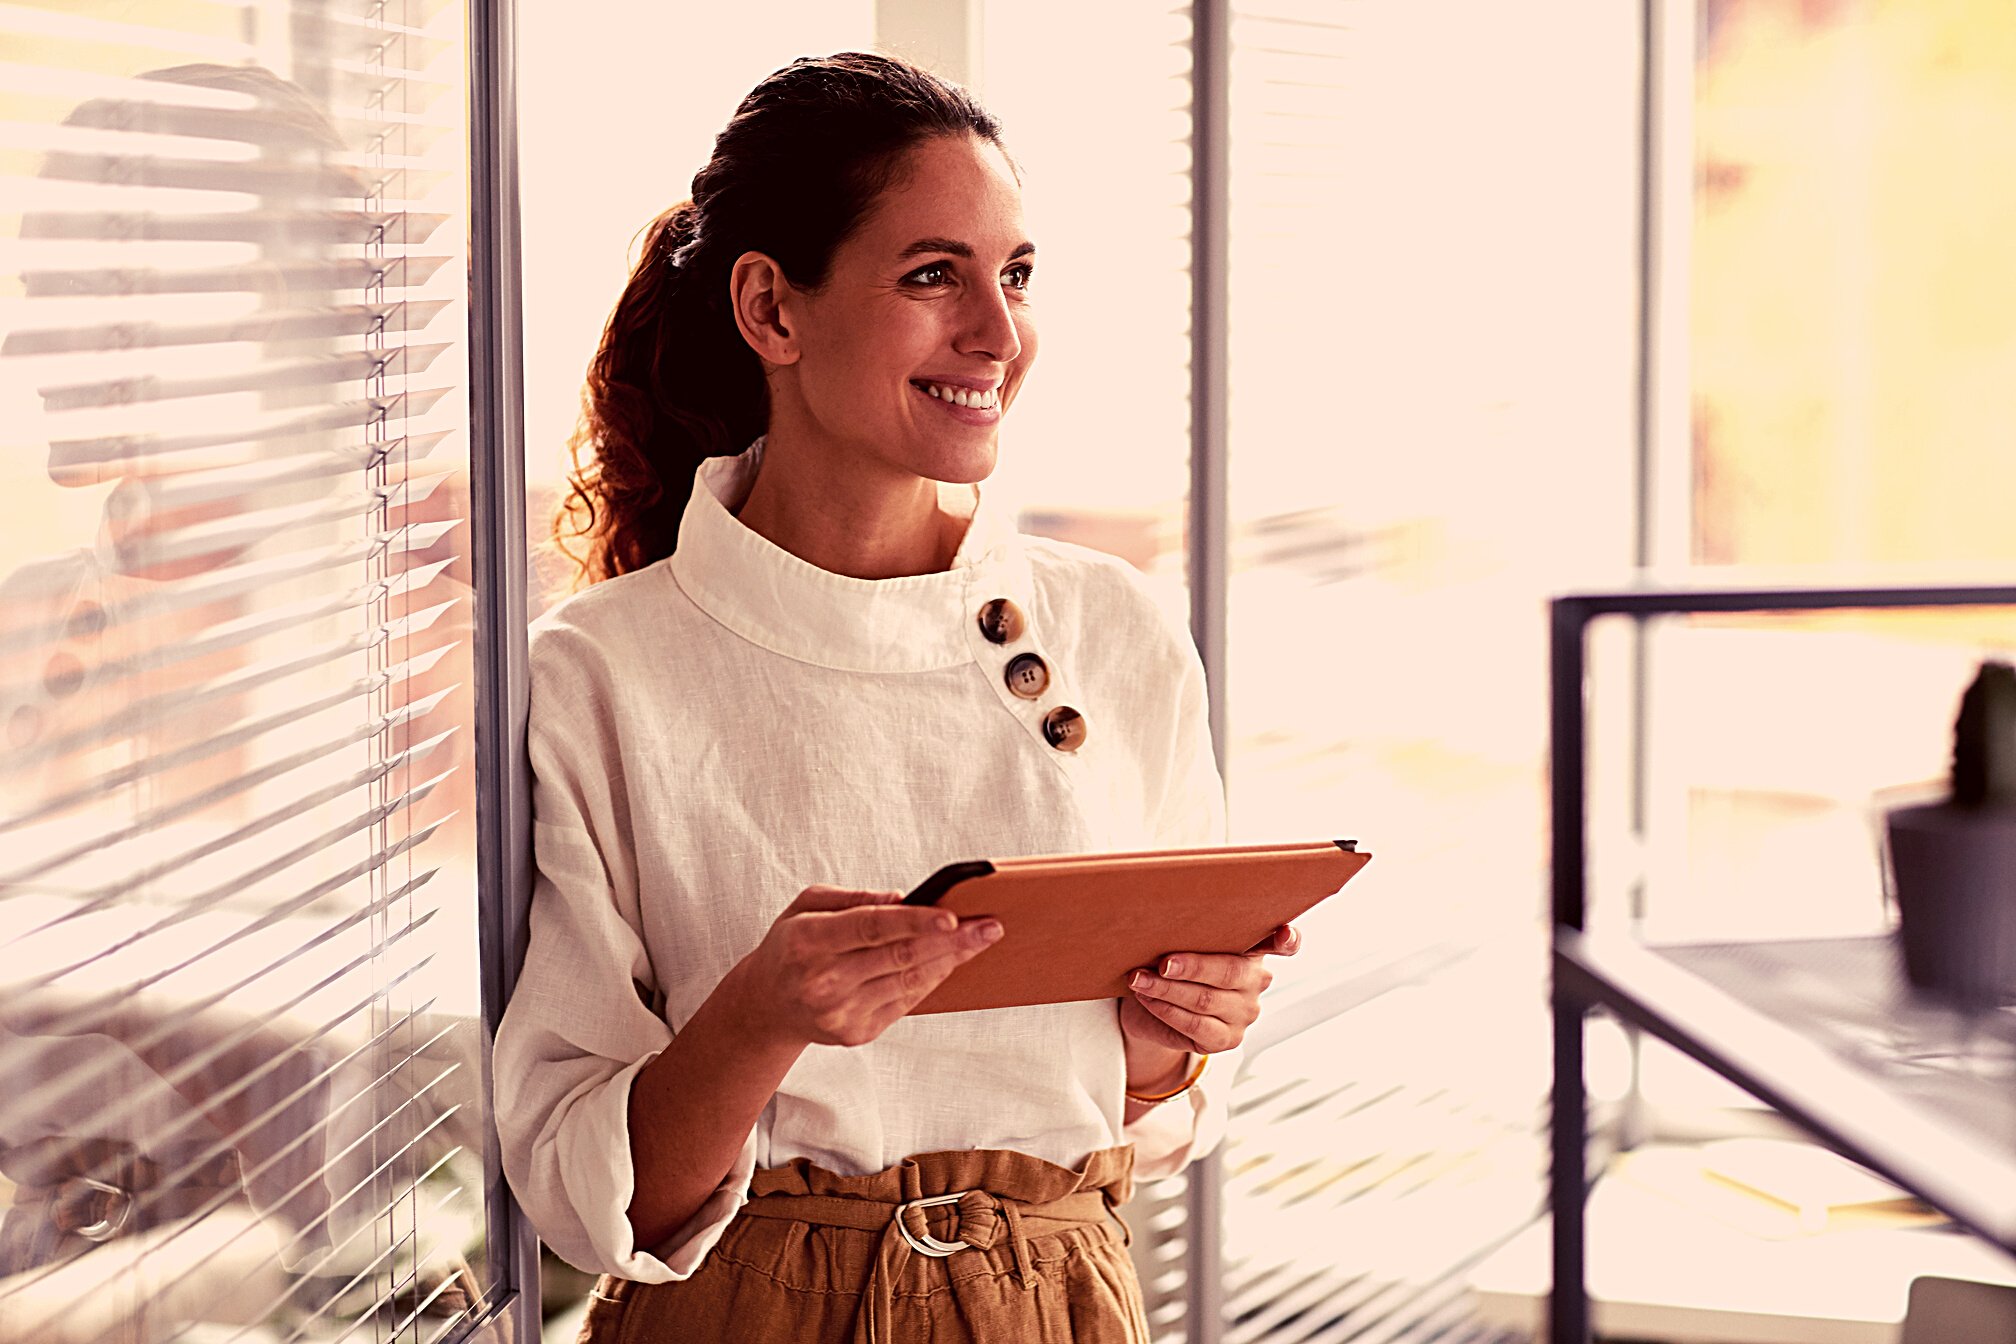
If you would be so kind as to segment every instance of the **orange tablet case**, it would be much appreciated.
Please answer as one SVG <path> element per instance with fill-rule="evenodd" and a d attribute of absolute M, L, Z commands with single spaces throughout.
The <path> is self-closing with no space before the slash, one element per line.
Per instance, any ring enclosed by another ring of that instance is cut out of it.
<path fill-rule="evenodd" d="M 947 865 L 908 895 L 906 904 L 936 904 L 966 918 L 994 915 L 1004 927 L 1002 940 L 961 966 L 912 1011 L 921 1014 L 1120 997 L 1127 993 L 1126 976 L 1172 952 L 1245 952 L 1340 888 L 1371 859 L 1349 840 L 1282 845 L 1004 859 Z"/>

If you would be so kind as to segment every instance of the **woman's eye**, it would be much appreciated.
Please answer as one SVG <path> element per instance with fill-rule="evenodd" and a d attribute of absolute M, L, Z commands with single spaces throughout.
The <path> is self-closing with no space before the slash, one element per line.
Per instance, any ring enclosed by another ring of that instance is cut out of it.
<path fill-rule="evenodd" d="M 1015 288 L 1022 290 L 1028 289 L 1033 279 L 1033 267 L 1027 264 L 1019 264 L 1009 268 L 1004 274 L 1004 278 Z"/>
<path fill-rule="evenodd" d="M 946 263 L 934 263 L 913 272 L 909 278 L 911 282 L 929 287 L 950 283 L 950 266 Z"/>

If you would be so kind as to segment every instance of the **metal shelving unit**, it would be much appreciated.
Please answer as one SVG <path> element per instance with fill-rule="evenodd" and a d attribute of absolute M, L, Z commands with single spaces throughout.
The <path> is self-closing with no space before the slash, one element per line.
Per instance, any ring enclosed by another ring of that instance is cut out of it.
<path fill-rule="evenodd" d="M 1908 1049 L 1912 1030 L 1936 1031 L 1938 1011 L 1920 1004 L 1901 983 L 1887 938 L 1660 948 L 1587 931 L 1587 631 L 1595 619 L 1717 613 L 2016 605 L 2016 584 L 1873 584 L 1830 588 L 1745 584 L 1633 588 L 1559 596 L 1551 604 L 1551 708 L 1554 1063 L 1551 1174 L 1553 1273 L 1549 1320 L 1551 1344 L 1588 1344 L 1591 1324 L 1585 1277 L 1585 1206 L 1589 1190 L 1583 1032 L 1586 1012 L 1599 1007 L 1666 1042 L 1752 1093 L 1828 1145 L 1895 1183 L 1980 1236 L 2016 1254 L 2016 1099 L 2006 1079 L 1933 1065 Z M 2016 1060 L 2016 1036 L 1999 1036 L 1996 1024 L 1980 1024 L 1974 1049 Z"/>

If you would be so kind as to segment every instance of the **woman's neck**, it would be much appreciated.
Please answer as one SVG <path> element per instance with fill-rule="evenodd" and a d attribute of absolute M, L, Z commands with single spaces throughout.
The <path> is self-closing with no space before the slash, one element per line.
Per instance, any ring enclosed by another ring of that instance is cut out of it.
<path fill-rule="evenodd" d="M 782 549 L 823 570 L 855 578 L 878 579 L 936 573 L 949 569 L 970 520 L 943 511 L 937 481 L 855 460 L 838 461 L 835 454 L 800 451 L 790 439 L 767 438 L 756 479 L 736 515 L 743 524 Z"/>

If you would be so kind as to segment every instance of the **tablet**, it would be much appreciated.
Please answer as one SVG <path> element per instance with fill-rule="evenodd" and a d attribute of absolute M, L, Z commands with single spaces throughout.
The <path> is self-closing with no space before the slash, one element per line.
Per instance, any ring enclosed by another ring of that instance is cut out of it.
<path fill-rule="evenodd" d="M 966 861 L 943 867 L 906 896 L 906 903 L 943 907 L 966 919 L 993 915 L 1004 926 L 1001 940 L 959 967 L 911 1012 L 921 1014 L 1123 997 L 1128 975 L 1172 952 L 1244 953 L 1339 889 L 1371 859 L 1348 839 L 1288 844 Z"/>

